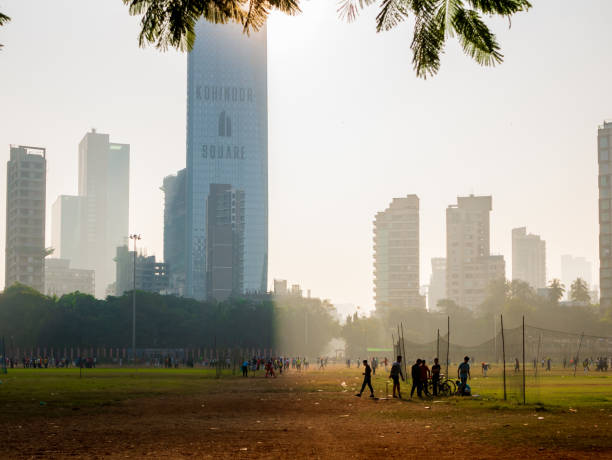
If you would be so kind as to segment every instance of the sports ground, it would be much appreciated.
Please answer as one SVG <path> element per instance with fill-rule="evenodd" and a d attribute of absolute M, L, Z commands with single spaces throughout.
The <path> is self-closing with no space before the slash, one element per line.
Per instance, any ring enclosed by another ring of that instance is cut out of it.
<path fill-rule="evenodd" d="M 80 379 L 78 369 L 10 369 L 7 375 L 0 376 L 0 425 L 2 429 L 2 458 L 183 458 L 363 458 L 367 457 L 440 458 L 612 458 L 612 373 L 576 374 L 559 369 L 527 382 L 527 405 L 518 404 L 517 377 L 508 376 L 508 401 L 504 402 L 501 373 L 496 369 L 485 378 L 475 374 L 471 382 L 475 397 L 456 397 L 428 400 L 407 400 L 408 388 L 404 387 L 404 400 L 385 398 L 388 376 L 380 372 L 373 378 L 377 399 L 354 397 L 362 379 L 360 369 L 329 366 L 326 370 L 290 371 L 275 379 L 265 378 L 261 372 L 254 377 L 244 378 L 228 371 L 219 380 L 211 370 L 157 369 L 86 369 Z"/>

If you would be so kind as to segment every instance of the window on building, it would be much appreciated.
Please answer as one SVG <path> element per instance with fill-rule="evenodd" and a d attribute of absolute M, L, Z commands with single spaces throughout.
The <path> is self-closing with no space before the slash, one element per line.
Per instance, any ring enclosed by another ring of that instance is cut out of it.
<path fill-rule="evenodd" d="M 599 147 L 603 148 L 607 148 L 609 146 L 608 137 L 606 136 L 600 136 L 599 139 Z"/>
<path fill-rule="evenodd" d="M 609 184 L 609 177 L 606 175 L 603 175 L 599 176 L 599 183 L 600 187 L 607 187 Z"/>
<path fill-rule="evenodd" d="M 609 151 L 607 150 L 600 150 L 599 153 L 599 161 L 601 162 L 605 162 L 609 161 Z"/>

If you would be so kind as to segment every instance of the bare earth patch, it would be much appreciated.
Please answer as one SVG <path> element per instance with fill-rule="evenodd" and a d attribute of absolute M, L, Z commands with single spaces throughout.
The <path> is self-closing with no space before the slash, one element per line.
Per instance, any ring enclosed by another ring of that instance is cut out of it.
<path fill-rule="evenodd" d="M 450 456 L 455 459 L 532 458 L 556 459 L 565 458 L 612 458 L 612 410 L 595 408 L 583 409 L 576 413 L 560 410 L 537 412 L 532 409 L 497 409 L 448 401 L 437 403 L 430 401 L 371 400 L 365 397 L 358 399 L 350 388 L 343 392 L 338 371 L 286 375 L 277 379 L 249 378 L 222 379 L 186 396 L 172 392 L 152 397 L 146 396 L 98 407 L 67 408 L 57 407 L 42 408 L 38 414 L 0 416 L 3 427 L 3 458 L 61 458 L 76 457 L 99 458 L 184 458 L 386 458 L 433 458 Z M 355 371 L 349 378 L 360 375 Z"/>

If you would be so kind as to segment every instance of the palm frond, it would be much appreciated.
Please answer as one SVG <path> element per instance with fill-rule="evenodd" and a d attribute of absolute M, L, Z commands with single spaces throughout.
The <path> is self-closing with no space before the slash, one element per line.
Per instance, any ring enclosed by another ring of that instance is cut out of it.
<path fill-rule="evenodd" d="M 345 20 L 350 23 L 356 20 L 360 10 L 361 10 L 375 2 L 375 0 L 340 0 L 338 4 L 337 12 L 342 20 Z"/>
<path fill-rule="evenodd" d="M 259 30 L 263 24 L 264 24 L 269 13 L 268 5 L 266 0 L 250 0 L 249 7 L 246 17 L 244 21 L 244 30 L 248 35 L 251 30 Z"/>
<path fill-rule="evenodd" d="M 443 22 L 444 26 L 444 33 L 445 37 L 453 37 L 452 19 L 456 14 L 459 9 L 463 8 L 462 0 L 442 0 L 442 4 L 439 9 L 439 13 L 444 15 L 444 20 Z"/>
<path fill-rule="evenodd" d="M 298 0 L 269 0 L 270 6 L 286 14 L 291 15 L 295 15 L 301 13 L 301 9 L 300 9 Z"/>
<path fill-rule="evenodd" d="M 402 22 L 408 17 L 410 10 L 410 3 L 406 0 L 382 0 L 381 9 L 376 18 L 377 27 L 376 25 L 377 32 L 387 31 L 397 26 L 401 22 Z"/>
<path fill-rule="evenodd" d="M 503 61 L 503 55 L 501 54 L 499 45 L 496 40 L 495 36 L 481 19 L 477 11 L 465 9 L 459 9 L 453 18 L 453 26 L 459 37 L 460 42 L 465 53 L 471 57 L 481 65 L 488 66 L 493 66 Z"/>
<path fill-rule="evenodd" d="M 473 8 L 485 14 L 495 14 L 505 16 L 509 16 L 516 13 L 529 10 L 532 6 L 528 0 L 468 0 L 468 4 Z"/>
<path fill-rule="evenodd" d="M 0 26 L 2 26 L 9 22 L 11 19 L 10 17 L 2 13 L 0 13 Z M 0 44 L 0 50 L 2 49 L 4 45 L 2 44 Z"/>
<path fill-rule="evenodd" d="M 444 27 L 445 21 L 444 15 L 445 9 L 441 7 L 437 11 L 429 13 L 423 13 L 416 18 L 413 39 L 411 46 L 413 53 L 413 66 L 418 77 L 425 79 L 429 76 L 433 76 L 438 72 L 440 65 L 440 57 L 443 52 L 445 37 Z"/>
<path fill-rule="evenodd" d="M 0 26 L 2 26 L 9 22 L 11 19 L 10 17 L 2 13 L 0 13 Z"/>

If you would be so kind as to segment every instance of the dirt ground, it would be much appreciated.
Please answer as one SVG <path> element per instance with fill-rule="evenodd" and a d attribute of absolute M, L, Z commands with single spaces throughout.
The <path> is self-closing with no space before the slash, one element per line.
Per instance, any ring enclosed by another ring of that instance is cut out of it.
<path fill-rule="evenodd" d="M 253 378 L 220 380 L 214 385 L 188 396 L 169 394 L 133 399 L 106 406 L 54 411 L 3 421 L 1 457 L 6 458 L 185 458 L 371 458 L 382 457 L 425 458 L 450 457 L 454 459 L 523 458 L 567 459 L 572 458 L 612 458 L 612 411 L 600 409 L 585 410 L 578 414 L 556 411 L 544 412 L 466 408 L 447 402 L 417 402 L 382 399 L 356 398 L 352 390 L 329 390 L 330 377 L 323 373 L 310 373 L 305 375 L 288 375 L 275 379 Z"/>

